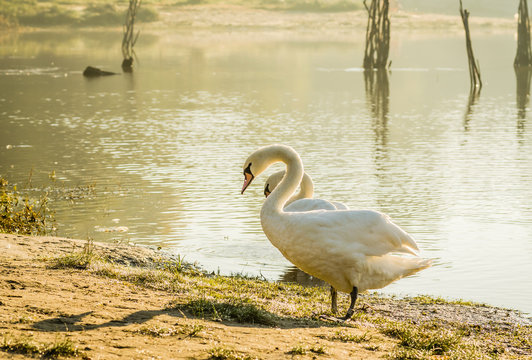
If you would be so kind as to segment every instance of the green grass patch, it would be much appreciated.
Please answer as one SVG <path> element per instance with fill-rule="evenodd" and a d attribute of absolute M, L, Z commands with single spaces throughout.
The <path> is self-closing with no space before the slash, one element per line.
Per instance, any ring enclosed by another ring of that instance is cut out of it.
<path fill-rule="evenodd" d="M 92 241 L 88 241 L 84 247 L 82 251 L 73 253 L 63 256 L 52 259 L 51 264 L 48 266 L 53 269 L 76 269 L 83 270 L 88 269 L 90 265 L 94 262 L 99 259 L 94 250 L 94 245 Z"/>
<path fill-rule="evenodd" d="M 164 337 L 175 336 L 180 334 L 179 329 L 176 328 L 172 326 L 170 327 L 165 327 L 153 325 L 154 326 L 144 326 L 142 327 L 137 331 L 136 332 L 143 335 L 146 335 L 154 337 Z"/>
<path fill-rule="evenodd" d="M 223 347 L 218 346 L 211 348 L 208 352 L 209 356 L 208 360 L 254 360 L 257 359 L 248 355 L 239 353 L 234 350 Z"/>
<path fill-rule="evenodd" d="M 406 322 L 393 322 L 381 330 L 386 335 L 399 339 L 399 345 L 407 349 L 418 350 L 425 352 L 430 355 L 444 355 L 457 348 L 461 345 L 461 336 L 451 330 L 440 327 L 414 325 Z"/>
<path fill-rule="evenodd" d="M 251 303 L 246 303 L 239 300 L 228 302 L 217 302 L 204 299 L 200 299 L 198 300 L 193 300 L 183 305 L 178 305 L 177 308 L 190 313 L 195 317 L 206 318 L 219 321 L 232 321 L 240 323 L 258 324 L 263 325 L 272 326 L 277 324 L 277 317 L 270 313 L 260 308 L 256 305 Z"/>
<path fill-rule="evenodd" d="M 348 342 L 358 343 L 367 342 L 371 340 L 371 335 L 369 335 L 366 331 L 363 335 L 358 335 L 352 334 L 344 330 L 338 330 L 335 334 L 335 335 L 331 337 L 331 340 L 335 341 Z"/>
<path fill-rule="evenodd" d="M 0 232 L 8 233 L 32 235 L 43 235 L 52 232 L 54 219 L 53 214 L 48 207 L 49 200 L 47 193 L 43 195 L 37 200 L 30 200 L 28 196 L 23 198 L 17 190 L 16 186 L 10 186 L 7 180 L 0 176 Z"/>
<path fill-rule="evenodd" d="M 7 335 L 3 339 L 2 345 L 0 347 L 1 351 L 20 354 L 28 356 L 40 356 L 43 358 L 57 358 L 64 357 L 88 359 L 88 356 L 84 353 L 78 350 L 76 346 L 68 339 L 58 340 L 52 343 L 37 343 L 30 337 L 21 337 L 17 338 Z"/>
<path fill-rule="evenodd" d="M 435 297 L 424 295 L 420 295 L 413 297 L 407 298 L 419 304 L 423 304 L 427 305 L 438 304 L 446 305 L 449 304 L 469 306 L 485 306 L 484 304 L 458 299 L 460 300 L 448 300 L 441 297 Z"/>
<path fill-rule="evenodd" d="M 327 354 L 327 351 L 325 346 L 318 344 L 310 346 L 300 345 L 295 346 L 289 351 L 287 353 L 294 356 L 295 355 L 305 355 L 309 353 L 309 352 L 315 354 L 319 355 L 323 355 Z"/>

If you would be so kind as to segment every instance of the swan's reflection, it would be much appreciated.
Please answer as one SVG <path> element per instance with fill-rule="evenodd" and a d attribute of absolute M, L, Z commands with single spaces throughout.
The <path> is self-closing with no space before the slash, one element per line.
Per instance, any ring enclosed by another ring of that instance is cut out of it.
<path fill-rule="evenodd" d="M 288 282 L 295 283 L 305 286 L 320 287 L 330 287 L 327 283 L 304 272 L 294 266 L 292 266 L 281 276 L 280 280 L 284 282 Z"/>

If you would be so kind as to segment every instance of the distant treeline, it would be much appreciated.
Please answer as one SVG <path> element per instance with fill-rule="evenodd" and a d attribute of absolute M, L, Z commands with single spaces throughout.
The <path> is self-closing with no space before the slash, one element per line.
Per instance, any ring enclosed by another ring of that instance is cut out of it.
<path fill-rule="evenodd" d="M 94 3 L 89 3 L 82 1 L 72 1 L 67 4 L 57 0 L 44 1 L 30 0 L 0 0 L 0 26 L 25 26 L 36 27 L 59 26 L 121 26 L 124 22 L 125 10 L 127 5 L 126 1 L 122 2 L 121 7 L 106 2 Z M 152 22 L 158 20 L 158 14 L 152 7 L 143 5 L 139 10 L 137 17 L 140 21 L 147 22 Z"/>
<path fill-rule="evenodd" d="M 125 12 L 128 4 L 127 0 L 118 1 L 102 0 L 85 1 L 81 0 L 0 0 L 0 26 L 31 26 L 36 27 L 59 26 L 120 26 L 124 21 Z M 331 12 L 353 11 L 364 9 L 363 0 L 230 0 L 226 1 L 220 0 L 150 0 L 142 3 L 136 18 L 143 22 L 153 22 L 159 19 L 157 9 L 164 7 L 176 7 L 200 5 L 229 4 L 278 11 Z"/>

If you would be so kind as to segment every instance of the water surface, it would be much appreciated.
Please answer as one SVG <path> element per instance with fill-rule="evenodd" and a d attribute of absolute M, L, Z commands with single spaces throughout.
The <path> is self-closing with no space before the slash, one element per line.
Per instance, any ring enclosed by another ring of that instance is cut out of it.
<path fill-rule="evenodd" d="M 361 70 L 363 39 L 332 41 L 305 38 L 246 36 L 236 33 L 209 34 L 218 40 L 204 43 L 184 41 L 182 36 L 144 34 L 137 45 L 138 63 L 134 73 L 87 80 L 80 74 L 87 64 L 118 72 L 120 63 L 120 32 L 56 33 L 48 32 L 4 36 L 0 50 L 0 174 L 22 189 L 48 190 L 53 202 L 59 235 L 101 241 L 123 241 L 160 246 L 219 273 L 245 272 L 273 279 L 290 278 L 291 266 L 269 242 L 260 229 L 263 175 L 241 196 L 243 160 L 257 147 L 273 143 L 289 144 L 298 151 L 315 182 L 316 196 L 344 202 L 352 208 L 369 208 L 385 212 L 416 238 L 424 256 L 435 259 L 434 267 L 388 286 L 383 292 L 403 295 L 430 294 L 447 298 L 473 300 L 532 312 L 532 134 L 528 107 L 526 73 L 516 78 L 512 65 L 515 48 L 514 34 L 476 35 L 474 45 L 485 85 L 479 97 L 471 97 L 463 36 L 400 33 L 394 36 L 391 52 L 392 72 L 369 80 Z M 276 165 L 268 174 L 282 168 Z"/>

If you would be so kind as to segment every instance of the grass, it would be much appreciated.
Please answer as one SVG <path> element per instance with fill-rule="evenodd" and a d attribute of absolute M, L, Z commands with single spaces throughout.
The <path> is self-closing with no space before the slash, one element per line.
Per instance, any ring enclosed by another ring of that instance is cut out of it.
<path fill-rule="evenodd" d="M 214 360 L 254 360 L 255 358 L 248 355 L 239 353 L 234 350 L 219 346 L 217 346 L 212 348 L 208 350 L 209 358 L 207 359 Z"/>
<path fill-rule="evenodd" d="M 88 241 L 81 252 L 74 252 L 70 254 L 60 257 L 54 258 L 49 267 L 52 269 L 67 269 L 67 268 L 83 270 L 88 268 L 91 264 L 99 258 L 96 254 L 94 250 L 94 245 L 92 241 Z"/>
<path fill-rule="evenodd" d="M 43 235 L 52 232 L 54 219 L 53 214 L 48 207 L 48 194 L 46 193 L 37 200 L 31 200 L 27 195 L 24 199 L 17 190 L 16 186 L 10 186 L 7 180 L 0 176 L 0 232 L 8 233 L 32 235 Z"/>
<path fill-rule="evenodd" d="M 448 329 L 436 326 L 432 326 L 425 324 L 416 326 L 408 322 L 395 322 L 389 324 L 381 330 L 384 334 L 398 339 L 403 354 L 407 352 L 419 354 L 426 354 L 427 356 L 438 355 L 448 355 L 452 350 L 457 349 L 463 346 L 462 342 L 462 338 L 459 334 Z"/>
<path fill-rule="evenodd" d="M 177 296 L 167 305 L 167 309 L 179 311 L 187 316 L 211 320 L 265 326 L 321 326 L 340 327 L 334 334 L 323 339 L 331 341 L 353 342 L 373 352 L 380 348 L 379 338 L 373 335 L 373 329 L 396 341 L 396 347 L 390 355 L 391 359 L 485 359 L 497 357 L 501 353 L 519 354 L 522 349 L 532 354 L 532 326 L 498 325 L 489 321 L 484 324 L 471 324 L 465 322 L 451 322 L 443 317 L 434 317 L 430 321 L 416 318 L 410 321 L 396 320 L 401 317 L 387 312 L 362 310 L 365 303 L 376 307 L 394 303 L 397 309 L 403 308 L 402 303 L 410 307 L 418 305 L 425 307 L 436 306 L 439 311 L 453 311 L 453 306 L 468 307 L 473 311 L 478 308 L 462 301 L 456 302 L 426 296 L 403 299 L 382 298 L 375 295 L 361 296 L 353 321 L 343 324 L 325 323 L 318 320 L 319 315 L 329 311 L 329 290 L 324 288 L 309 288 L 294 284 L 272 282 L 240 275 L 222 276 L 202 272 L 179 257 L 175 260 L 160 260 L 147 267 L 130 267 L 113 263 L 98 255 L 97 247 L 89 243 L 82 251 L 49 260 L 52 267 L 58 269 L 71 268 L 89 271 L 93 274 L 131 283 L 136 286 L 168 291 Z M 200 325 L 187 327 L 143 327 L 139 331 L 152 337 L 178 336 L 197 336 L 204 328 Z M 242 359 L 246 357 L 228 348 L 212 348 L 209 354 L 211 359 Z M 323 347 L 298 345 L 288 352 L 293 355 L 301 353 L 319 355 L 328 351 Z M 350 326 L 368 330 L 357 335 L 349 330 Z M 347 306 L 348 297 L 340 297 L 339 306 Z"/>
<path fill-rule="evenodd" d="M 202 324 L 185 324 L 179 328 L 174 326 L 166 327 L 154 325 L 150 326 L 144 326 L 135 332 L 140 334 L 155 337 L 162 337 L 177 336 L 182 335 L 185 337 L 198 337 L 199 335 L 205 328 Z"/>
<path fill-rule="evenodd" d="M 349 342 L 358 343 L 367 342 L 371 340 L 371 335 L 369 335 L 366 331 L 364 334 L 360 335 L 355 335 L 348 332 L 344 330 L 340 330 L 335 333 L 335 335 L 330 339 L 334 341 L 336 341 L 335 340 L 343 342 Z"/>
<path fill-rule="evenodd" d="M 310 346 L 300 345 L 295 346 L 287 353 L 294 356 L 295 355 L 305 355 L 310 352 L 311 353 L 319 355 L 323 355 L 327 354 L 327 351 L 325 346 L 318 344 Z"/>
<path fill-rule="evenodd" d="M 34 357 L 35 356 L 39 356 L 43 358 L 60 358 L 60 357 L 89 359 L 83 352 L 79 351 L 75 345 L 68 339 L 57 340 L 52 343 L 35 343 L 31 337 L 23 337 L 15 338 L 9 335 L 4 335 L 2 345 L 0 346 L 0 350 L 11 353 L 15 353 Z"/>
<path fill-rule="evenodd" d="M 239 323 L 259 324 L 261 325 L 272 326 L 277 324 L 276 317 L 252 303 L 245 303 L 241 301 L 236 301 L 229 303 L 224 303 L 203 299 L 193 300 L 183 305 L 178 305 L 177 308 L 189 312 L 196 317 L 207 318 L 218 321 L 233 321 Z"/>

